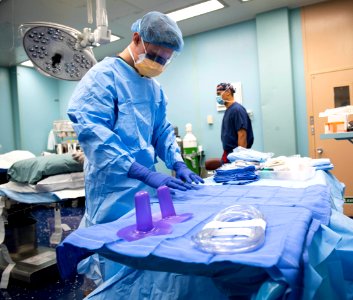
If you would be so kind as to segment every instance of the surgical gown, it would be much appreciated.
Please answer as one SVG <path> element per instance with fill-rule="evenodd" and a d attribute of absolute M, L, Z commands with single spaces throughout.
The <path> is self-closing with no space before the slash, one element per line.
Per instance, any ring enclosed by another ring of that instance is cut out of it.
<path fill-rule="evenodd" d="M 141 76 L 129 65 L 123 59 L 116 57 L 109 57 L 94 66 L 78 84 L 69 103 L 68 112 L 69 117 L 77 134 L 81 146 L 86 156 L 85 167 L 86 214 L 86 226 L 113 221 L 123 215 L 134 207 L 134 194 L 141 190 L 149 190 L 148 186 L 137 180 L 128 178 L 127 174 L 132 163 L 136 161 L 151 170 L 155 170 L 154 166 L 157 155 L 163 160 L 168 168 L 172 169 L 173 164 L 178 161 L 183 161 L 175 139 L 174 131 L 172 126 L 166 117 L 166 96 L 157 80 Z"/>

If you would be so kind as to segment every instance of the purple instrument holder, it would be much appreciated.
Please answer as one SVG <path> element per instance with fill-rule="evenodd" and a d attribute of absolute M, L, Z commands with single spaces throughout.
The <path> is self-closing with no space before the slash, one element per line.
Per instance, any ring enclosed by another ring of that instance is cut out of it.
<path fill-rule="evenodd" d="M 141 191 L 135 194 L 135 202 L 136 220 L 136 224 L 128 226 L 119 230 L 117 233 L 118 236 L 123 239 L 130 242 L 144 238 L 148 236 L 161 235 L 168 234 L 172 232 L 172 225 L 162 219 L 153 223 L 151 211 L 149 194 L 145 191 Z"/>
<path fill-rule="evenodd" d="M 186 213 L 178 215 L 176 214 L 171 196 L 170 189 L 166 186 L 162 186 L 157 189 L 157 193 L 161 212 L 162 220 L 163 220 L 171 224 L 184 222 L 192 218 L 193 214 L 191 213 Z"/>

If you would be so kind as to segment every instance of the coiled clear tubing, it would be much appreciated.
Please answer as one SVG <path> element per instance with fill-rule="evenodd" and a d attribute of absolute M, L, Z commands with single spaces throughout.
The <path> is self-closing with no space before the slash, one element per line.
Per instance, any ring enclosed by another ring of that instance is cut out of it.
<path fill-rule="evenodd" d="M 253 251 L 257 249 L 263 245 L 265 238 L 266 222 L 261 212 L 253 206 L 249 205 L 234 205 L 220 211 L 211 222 L 205 225 L 203 229 L 192 237 L 192 239 L 201 250 L 216 254 L 229 254 Z"/>

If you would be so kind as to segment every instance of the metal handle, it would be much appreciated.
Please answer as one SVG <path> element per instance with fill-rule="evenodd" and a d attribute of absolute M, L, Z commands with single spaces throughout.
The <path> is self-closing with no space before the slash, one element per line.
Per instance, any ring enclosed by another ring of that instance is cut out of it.
<path fill-rule="evenodd" d="M 321 148 L 317 148 L 316 150 L 319 155 L 320 155 L 325 151 Z"/>

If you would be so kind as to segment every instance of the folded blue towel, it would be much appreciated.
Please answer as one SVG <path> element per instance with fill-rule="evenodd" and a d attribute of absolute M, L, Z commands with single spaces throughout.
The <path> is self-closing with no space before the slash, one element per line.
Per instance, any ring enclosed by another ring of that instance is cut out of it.
<path fill-rule="evenodd" d="M 214 181 L 218 183 L 227 183 L 232 182 L 232 184 L 244 184 L 249 183 L 255 181 L 259 179 L 259 176 L 255 174 L 255 166 L 248 166 L 246 167 L 238 167 L 230 169 L 217 169 L 215 172 Z"/>

